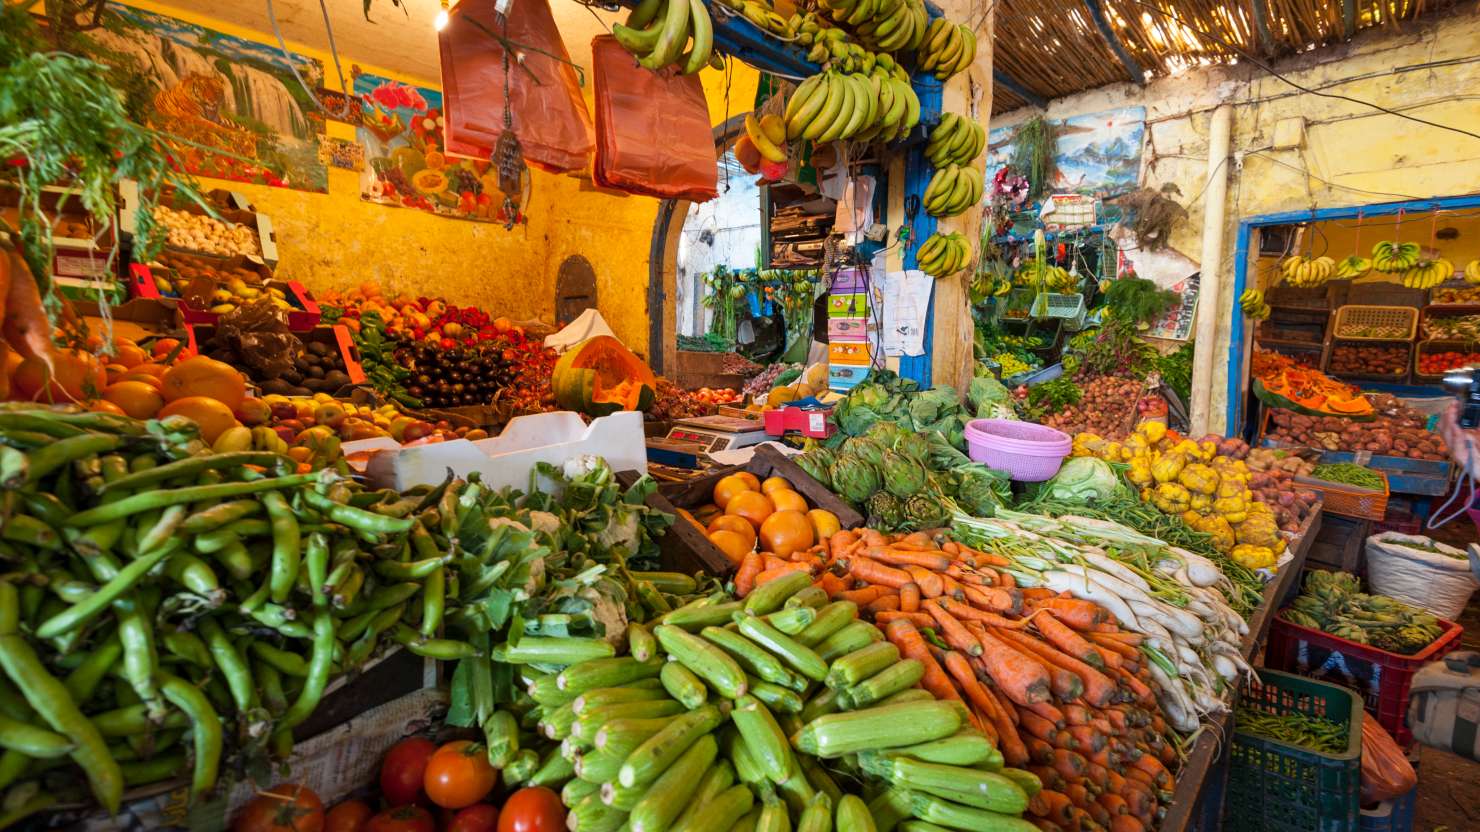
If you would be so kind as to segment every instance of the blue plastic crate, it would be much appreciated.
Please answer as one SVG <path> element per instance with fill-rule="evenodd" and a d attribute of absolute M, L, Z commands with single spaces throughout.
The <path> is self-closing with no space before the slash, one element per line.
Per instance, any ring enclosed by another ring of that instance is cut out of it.
<path fill-rule="evenodd" d="M 1384 801 L 1370 809 L 1361 809 L 1359 832 L 1413 832 L 1416 816 L 1416 801 L 1418 788 L 1416 784 L 1408 793 L 1392 800 Z M 1419 763 L 1417 749 L 1408 753 L 1408 759 L 1417 772 Z"/>

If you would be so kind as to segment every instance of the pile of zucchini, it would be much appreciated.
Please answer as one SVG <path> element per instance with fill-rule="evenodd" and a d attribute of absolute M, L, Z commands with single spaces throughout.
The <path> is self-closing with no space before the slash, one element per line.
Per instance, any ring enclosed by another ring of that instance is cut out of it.
<path fill-rule="evenodd" d="M 985 736 L 973 728 L 961 702 L 939 701 L 917 685 L 925 670 L 918 660 L 900 660 L 899 651 L 847 601 L 830 602 L 805 573 L 794 573 L 757 588 L 743 603 L 719 594 L 694 601 L 652 622 L 628 626 L 628 654 L 575 661 L 556 673 L 545 673 L 528 664 L 519 673 L 535 706 L 520 719 L 502 716 L 508 732 L 490 748 L 497 757 L 518 743 L 519 720 L 560 745 L 538 762 L 536 780 L 561 789 L 574 832 L 747 830 L 817 832 L 899 828 L 913 832 L 936 830 L 1035 830 L 1019 817 L 1041 785 L 1032 773 L 1003 767 L 1003 757 Z M 547 665 L 561 657 L 545 651 L 537 657 Z"/>

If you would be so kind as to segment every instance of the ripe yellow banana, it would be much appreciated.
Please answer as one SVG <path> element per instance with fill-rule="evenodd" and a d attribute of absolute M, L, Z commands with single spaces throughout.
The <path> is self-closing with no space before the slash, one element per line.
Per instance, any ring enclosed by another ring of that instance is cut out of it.
<path fill-rule="evenodd" d="M 786 151 L 773 142 L 754 114 L 750 113 L 745 116 L 744 125 L 745 132 L 762 156 L 770 162 L 786 162 Z M 767 118 L 775 119 L 773 115 Z"/>

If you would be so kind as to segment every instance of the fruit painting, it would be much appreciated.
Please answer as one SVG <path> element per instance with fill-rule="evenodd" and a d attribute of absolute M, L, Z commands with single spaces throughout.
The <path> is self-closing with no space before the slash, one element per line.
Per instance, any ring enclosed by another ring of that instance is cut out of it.
<path fill-rule="evenodd" d="M 164 135 L 182 168 L 194 175 L 322 193 L 327 192 L 327 167 L 318 155 L 325 122 L 309 91 L 324 81 L 321 61 L 257 42 L 246 40 L 160 14 L 111 3 L 104 6 L 99 27 L 86 32 L 80 50 L 85 56 L 115 69 L 126 91 L 127 105 L 132 116 Z"/>
<path fill-rule="evenodd" d="M 441 92 L 365 73 L 356 74 L 353 87 L 362 109 L 357 139 L 364 148 L 365 165 L 361 177 L 362 199 L 382 204 L 414 208 L 444 216 L 477 221 L 504 222 L 502 193 L 498 189 L 497 175 L 487 161 L 447 157 L 444 142 L 445 122 Z"/>

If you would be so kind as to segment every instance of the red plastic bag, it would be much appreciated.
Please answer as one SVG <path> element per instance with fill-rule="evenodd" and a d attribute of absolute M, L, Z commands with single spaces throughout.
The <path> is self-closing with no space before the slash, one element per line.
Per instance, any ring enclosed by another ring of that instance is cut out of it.
<path fill-rule="evenodd" d="M 636 194 L 703 202 L 717 197 L 717 157 L 705 94 L 698 76 L 684 76 L 669 68 L 657 73 L 643 68 L 612 36 L 598 36 L 592 41 L 597 145 L 593 177 L 598 185 Z"/>
<path fill-rule="evenodd" d="M 1412 790 L 1417 783 L 1417 776 L 1410 762 L 1391 736 L 1370 714 L 1364 714 L 1362 720 L 1361 799 L 1364 804 L 1397 798 Z"/>
<path fill-rule="evenodd" d="M 592 127 L 578 80 L 546 0 L 516 0 L 506 22 L 495 11 L 495 0 L 462 0 L 439 37 L 444 98 L 446 150 L 453 154 L 488 160 L 504 125 L 505 74 L 503 45 L 488 33 L 496 33 L 522 48 L 524 67 L 511 60 L 508 76 L 513 127 L 526 162 L 555 173 L 585 169 L 593 149 Z M 563 63 L 537 50 L 561 56 Z"/>

